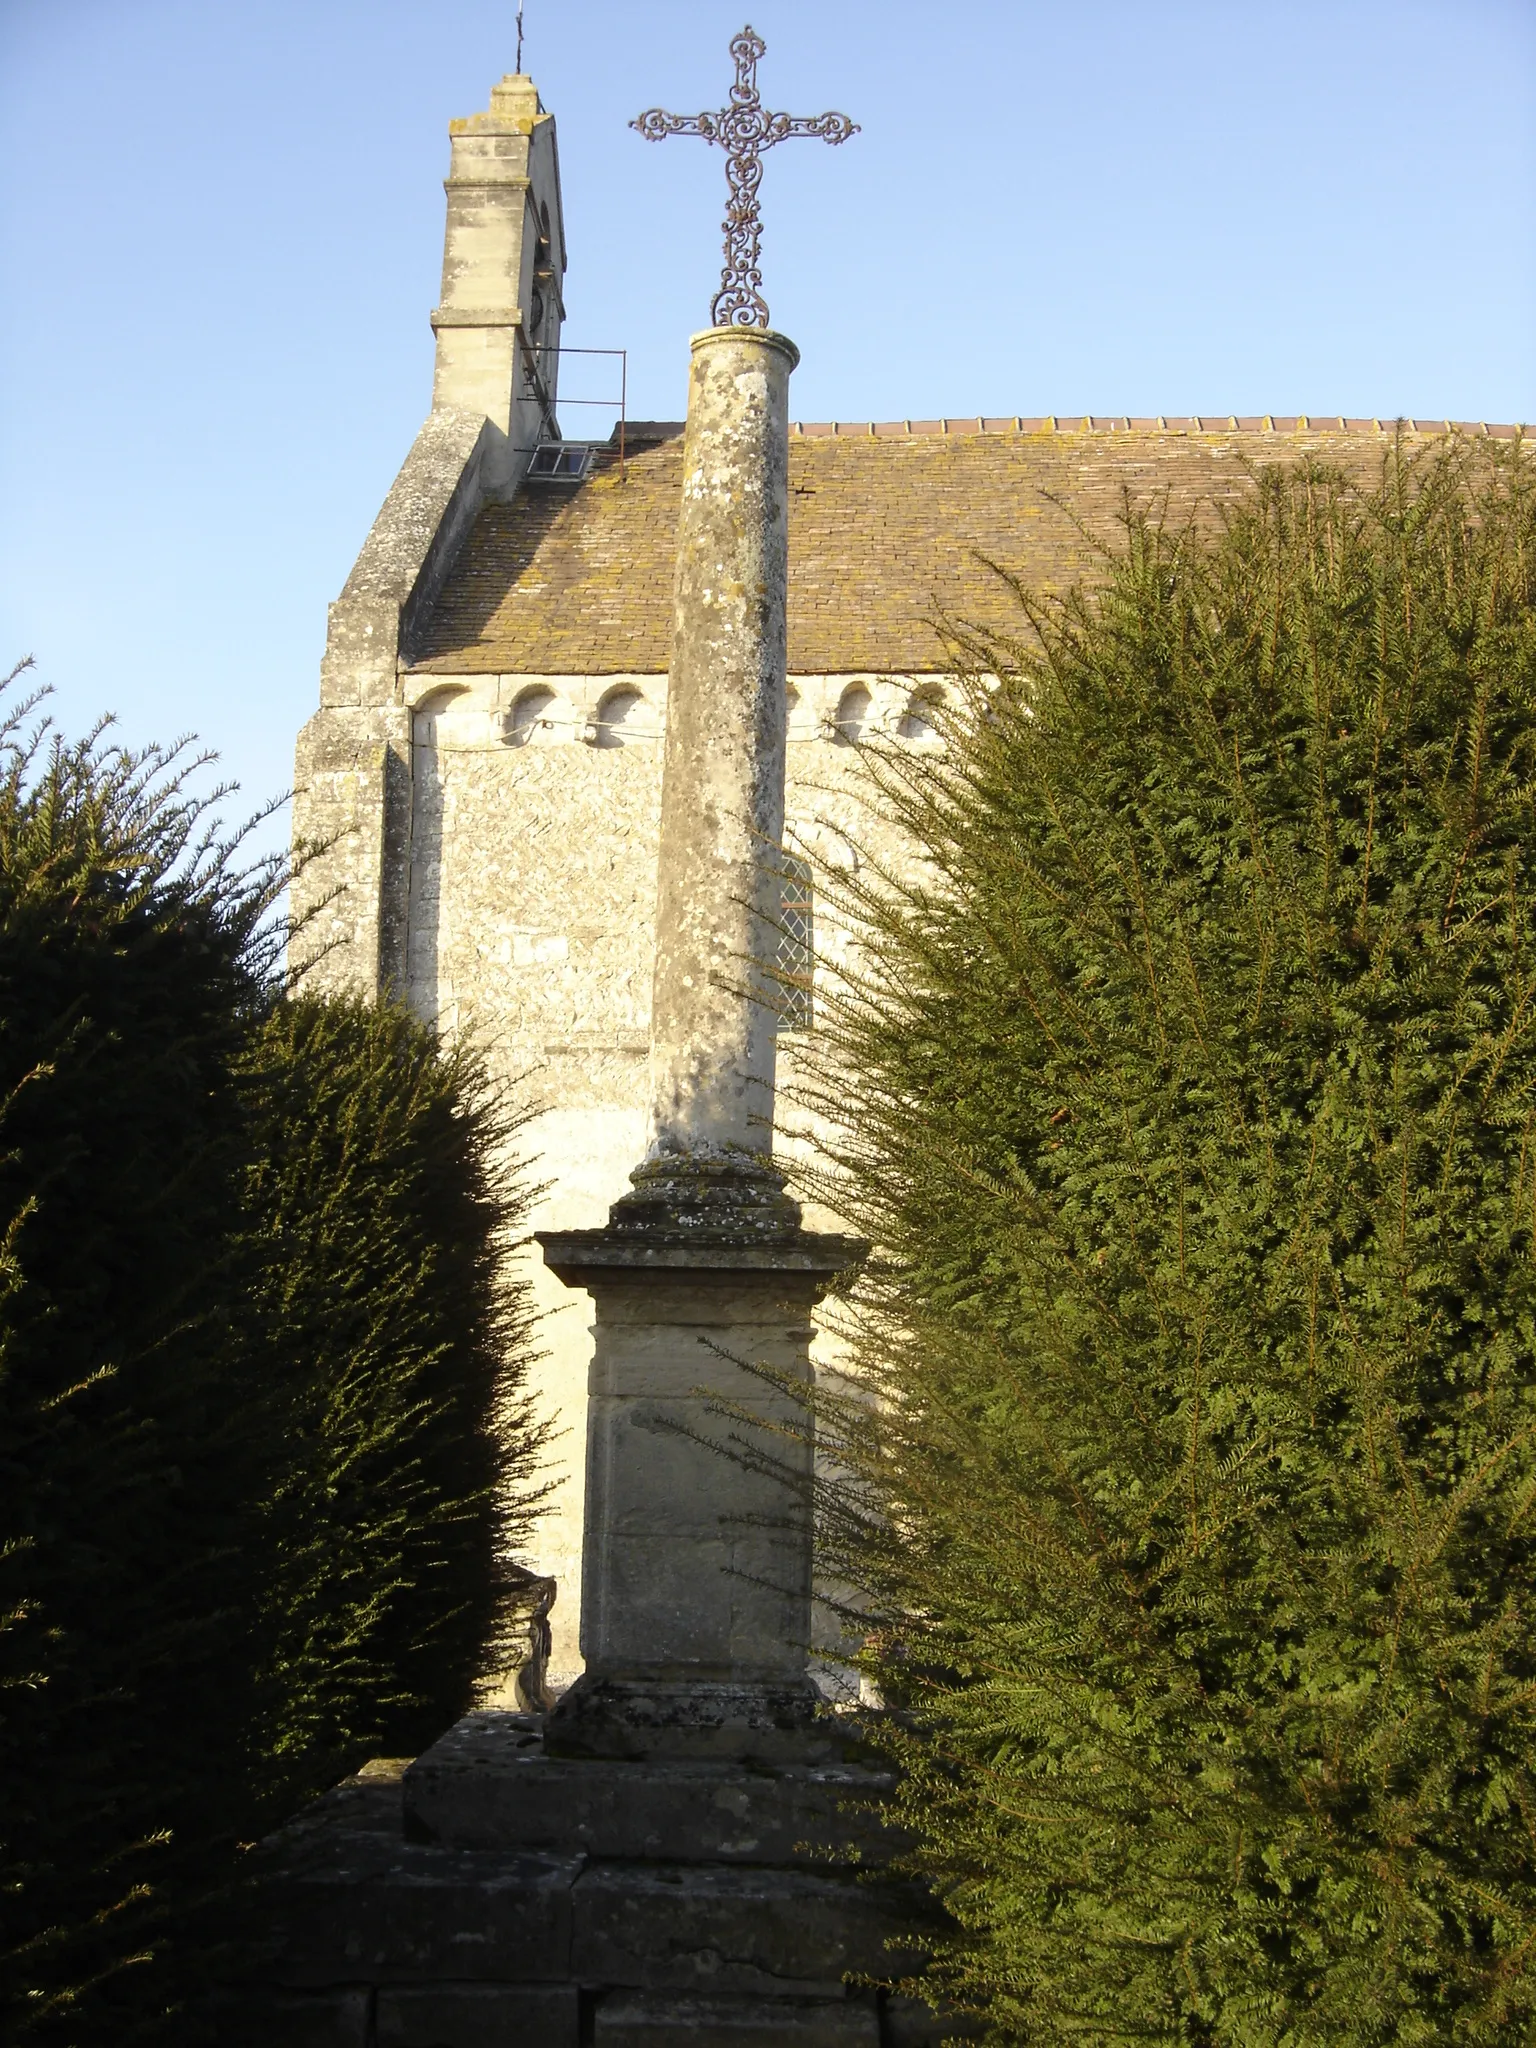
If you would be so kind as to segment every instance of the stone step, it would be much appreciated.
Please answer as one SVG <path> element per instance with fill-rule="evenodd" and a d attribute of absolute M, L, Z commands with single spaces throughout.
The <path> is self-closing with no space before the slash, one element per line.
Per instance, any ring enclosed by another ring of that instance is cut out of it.
<path fill-rule="evenodd" d="M 694 2048 L 881 2048 L 881 2025 L 874 2001 L 849 1998 L 811 2002 L 766 1999 L 736 2001 L 707 1997 L 681 1997 L 623 1993 L 608 1995 L 598 2003 L 594 2017 L 593 2048 Z"/>
<path fill-rule="evenodd" d="M 567 1975 L 572 1935 L 572 1893 L 585 1859 L 527 1852 L 481 1852 L 406 1842 L 400 1830 L 400 1789 L 395 1785 L 345 1787 L 327 1796 L 269 1846 L 257 1871 L 243 1941 L 257 1975 L 289 1987 L 432 1980 L 557 1980 Z"/>
<path fill-rule="evenodd" d="M 889 1970 L 888 1938 L 911 1921 L 912 1901 L 843 1874 L 747 1867 L 596 1863 L 585 1869 L 573 1893 L 572 1973 L 581 1984 L 660 1991 L 834 2000 L 844 1996 L 844 1974 L 877 1976 Z"/>
<path fill-rule="evenodd" d="M 574 1986 L 447 1984 L 379 1989 L 371 2048 L 576 2048 L 580 2040 L 579 1994 Z"/>
<path fill-rule="evenodd" d="M 845 1810 L 852 1802 L 878 1799 L 892 1784 L 889 1774 L 851 1763 L 748 1767 L 728 1762 L 630 1762 L 548 1756 L 535 1717 L 507 1712 L 483 1712 L 463 1720 L 405 1770 L 404 1823 L 412 1838 L 478 1848 L 515 1848 L 584 1853 L 601 1858 L 791 1864 L 804 1861 L 803 1845 L 840 1853 L 889 1854 L 896 1840 L 872 1813 Z"/>
<path fill-rule="evenodd" d="M 878 1999 L 864 1992 L 815 2001 L 622 1991 L 597 1994 L 586 2032 L 582 2028 L 581 1997 L 574 1985 L 443 1983 L 299 1992 L 260 1987 L 216 2000 L 201 2037 L 221 2048 L 580 2048 L 750 2048 L 940 2048 L 943 2041 L 971 2037 L 966 2023 L 946 2019 L 909 1999 Z"/>
<path fill-rule="evenodd" d="M 581 1997 L 575 1985 L 447 1983 L 380 1987 L 357 1986 L 302 1992 L 260 1985 L 222 1995 L 198 2015 L 203 2024 L 192 2038 L 213 2048 L 581 2048 Z"/>
<path fill-rule="evenodd" d="M 887 1937 L 921 1921 L 922 1906 L 905 1888 L 862 1882 L 848 1868 L 626 1860 L 407 1841 L 401 1835 L 399 1784 L 344 1786 L 271 1844 L 252 1894 L 252 1922 L 244 1936 L 256 1977 L 291 1991 L 354 1984 L 547 1983 L 602 1988 L 832 2000 L 843 1998 L 845 1974 L 883 1975 L 889 1968 Z"/>

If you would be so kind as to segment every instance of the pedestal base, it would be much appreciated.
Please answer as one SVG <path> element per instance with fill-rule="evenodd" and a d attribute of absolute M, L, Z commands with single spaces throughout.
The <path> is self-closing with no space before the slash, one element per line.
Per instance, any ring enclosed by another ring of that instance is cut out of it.
<path fill-rule="evenodd" d="M 818 1695 L 809 1680 L 772 1684 L 626 1681 L 582 1677 L 570 1688 L 548 1719 L 545 1744 L 551 1755 L 617 1759 L 738 1760 L 745 1764 L 830 1760 L 839 1753 L 835 1735 L 818 1722 Z"/>
<path fill-rule="evenodd" d="M 876 1987 L 914 1959 L 889 1950 L 892 1935 L 917 1936 L 935 1923 L 933 1903 L 909 1887 L 864 1877 L 894 1845 L 874 1809 L 890 1779 L 855 1761 L 748 1767 L 740 1763 L 583 1760 L 547 1754 L 537 1717 L 492 1712 L 468 1717 L 412 1765 L 376 1765 L 330 1795 L 266 1849 L 242 1942 L 249 1980 L 223 1993 L 209 2031 L 223 2048 L 673 2048 L 936 2048 L 964 2025 Z"/>
<path fill-rule="evenodd" d="M 835 1277 L 864 1254 L 860 1240 L 805 1231 L 780 1175 L 765 1163 L 669 1160 L 640 1167 L 604 1229 L 540 1233 L 546 1261 L 560 1279 L 590 1291 L 596 1315 L 589 1386 L 581 1641 L 587 1670 L 549 1720 L 550 1746 L 570 1755 L 771 1761 L 831 1753 L 806 1670 L 812 1627 L 813 1372 L 810 1360 L 813 1307 Z"/>

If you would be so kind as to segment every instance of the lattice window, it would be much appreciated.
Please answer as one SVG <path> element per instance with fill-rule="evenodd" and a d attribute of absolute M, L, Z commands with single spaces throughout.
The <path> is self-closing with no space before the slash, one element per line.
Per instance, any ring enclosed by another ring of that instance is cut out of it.
<path fill-rule="evenodd" d="M 814 1021 L 813 979 L 814 969 L 814 905 L 812 875 L 809 863 L 795 855 L 784 855 L 781 868 L 781 908 L 774 966 L 780 1030 L 810 1030 Z"/>

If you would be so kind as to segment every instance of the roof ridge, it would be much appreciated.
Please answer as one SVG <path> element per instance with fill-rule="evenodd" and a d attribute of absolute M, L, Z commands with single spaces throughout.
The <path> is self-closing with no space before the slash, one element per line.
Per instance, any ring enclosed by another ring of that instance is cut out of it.
<path fill-rule="evenodd" d="M 824 440 L 830 436 L 852 440 L 904 440 L 939 434 L 1394 434 L 1400 428 L 1412 434 L 1480 434 L 1492 440 L 1513 440 L 1531 431 L 1527 423 L 1490 420 L 1414 420 L 1359 420 L 1343 414 L 1201 412 L 1197 414 L 1159 414 L 1145 418 L 1120 411 L 993 418 L 984 414 L 951 414 L 940 420 L 792 420 L 787 429 L 807 440 Z M 683 420 L 624 420 L 628 440 L 671 440 L 685 431 Z M 619 442 L 616 425 L 609 440 Z"/>
<path fill-rule="evenodd" d="M 1393 433 L 1399 428 L 1421 434 L 1459 433 L 1509 439 L 1528 431 L 1523 424 L 1401 417 L 1388 419 L 1314 415 L 1228 415 L 1184 416 L 1062 415 L 1029 417 L 951 416 L 928 420 L 791 422 L 790 433 L 801 437 L 900 438 L 960 434 L 1103 432 L 1251 432 L 1286 433 L 1311 432 Z"/>
<path fill-rule="evenodd" d="M 1146 433 L 1343 433 L 1388 435 L 1400 429 L 1422 435 L 1460 434 L 1510 440 L 1531 432 L 1527 424 L 1412 417 L 1370 418 L 1335 415 L 1226 415 L 1172 416 L 1076 415 L 1020 416 L 952 416 L 891 421 L 791 421 L 790 434 L 804 438 L 908 438 L 983 434 Z M 685 430 L 685 421 L 625 420 L 625 436 L 630 442 L 681 437 Z M 620 431 L 616 425 L 609 439 L 617 446 Z"/>

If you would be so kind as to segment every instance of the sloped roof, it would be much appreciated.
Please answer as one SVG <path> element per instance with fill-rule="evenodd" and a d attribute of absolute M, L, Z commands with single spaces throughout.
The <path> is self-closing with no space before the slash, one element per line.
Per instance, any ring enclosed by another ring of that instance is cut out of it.
<path fill-rule="evenodd" d="M 1391 421 L 1200 417 L 1196 419 L 976 420 L 796 425 L 790 439 L 789 669 L 794 673 L 921 672 L 943 666 L 931 620 L 936 610 L 981 625 L 1006 626 L 1013 617 L 1008 589 L 986 564 L 1000 562 L 1037 589 L 1065 590 L 1093 565 L 1092 534 L 1109 534 L 1125 502 L 1166 503 L 1175 521 L 1251 489 L 1248 466 L 1317 455 L 1366 481 L 1374 479 L 1398 429 Z M 412 666 L 442 673 L 662 673 L 668 665 L 675 531 L 682 467 L 681 425 L 631 422 L 622 477 L 617 446 L 605 444 L 581 485 L 525 486 L 512 501 L 482 510 L 435 604 L 415 634 Z M 1513 439 L 1516 429 L 1417 420 L 1402 425 L 1410 441 L 1453 431 Z"/>

